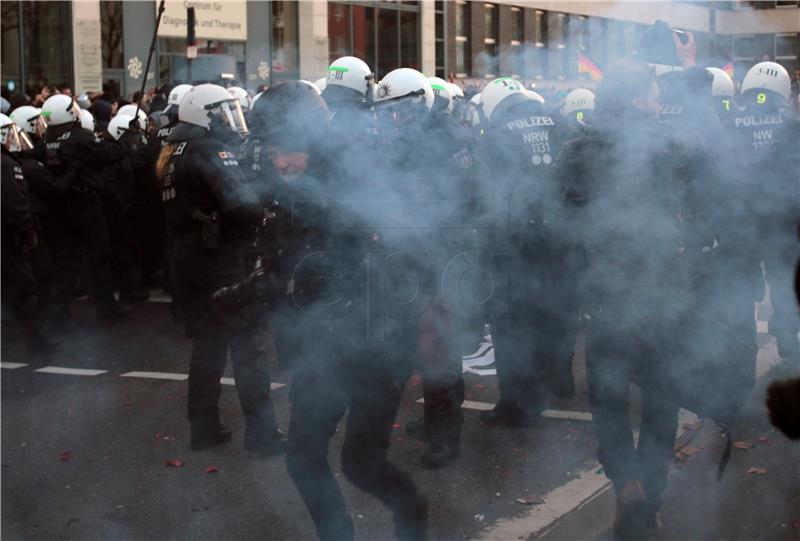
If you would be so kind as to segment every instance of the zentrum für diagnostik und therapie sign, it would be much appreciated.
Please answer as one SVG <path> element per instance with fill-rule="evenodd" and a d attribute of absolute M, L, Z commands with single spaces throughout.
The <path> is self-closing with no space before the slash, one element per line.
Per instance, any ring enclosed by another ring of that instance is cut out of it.
<path fill-rule="evenodd" d="M 229 0 L 214 1 L 210 2 L 181 0 L 166 0 L 165 7 L 158 33 L 159 37 L 172 37 L 185 38 L 187 33 L 187 8 L 194 7 L 196 20 L 195 32 L 198 39 L 233 40 L 242 41 L 247 39 L 246 21 L 247 9 L 245 1 Z"/>

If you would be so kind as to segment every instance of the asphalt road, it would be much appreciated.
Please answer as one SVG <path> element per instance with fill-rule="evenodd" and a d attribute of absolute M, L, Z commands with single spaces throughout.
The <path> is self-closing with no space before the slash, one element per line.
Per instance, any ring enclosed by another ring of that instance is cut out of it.
<path fill-rule="evenodd" d="M 139 304 L 130 320 L 112 327 L 97 327 L 84 301 L 75 304 L 81 330 L 64 343 L 57 354 L 44 358 L 28 357 L 14 329 L 3 329 L 2 355 L 2 539 L 315 539 L 312 523 L 280 457 L 254 459 L 241 454 L 243 422 L 233 386 L 224 384 L 221 402 L 223 421 L 235 433 L 231 443 L 206 451 L 190 451 L 185 406 L 189 345 L 161 302 Z M 573 401 L 550 405 L 548 416 L 529 429 L 490 428 L 481 424 L 477 413 L 497 401 L 496 377 L 467 374 L 467 408 L 460 461 L 447 468 L 431 472 L 419 466 L 421 443 L 403 433 L 404 424 L 422 413 L 419 378 L 409 381 L 397 420 L 390 457 L 411 473 L 419 488 L 431 501 L 430 534 L 433 539 L 508 539 L 536 537 L 551 539 L 605 539 L 613 516 L 613 496 L 595 458 L 595 447 L 585 394 L 581 340 L 576 344 L 575 369 L 579 392 Z M 700 450 L 674 469 L 664 509 L 664 539 L 800 539 L 800 444 L 790 442 L 768 427 L 761 408 L 764 382 L 780 370 L 772 338 L 762 333 L 760 363 L 764 376 L 734 437 L 754 443 L 752 450 L 736 450 L 723 483 L 714 481 L 720 434 L 707 420 L 700 430 L 685 431 L 680 440 Z M 341 432 L 331 440 L 330 461 L 342 487 L 359 539 L 389 539 L 392 534 L 391 518 L 377 500 L 351 486 L 340 473 Z M 288 426 L 288 385 L 273 390 L 280 427 Z M 518 497 L 542 496 L 546 503 L 530 506 L 516 502 Z M 273 382 L 289 384 L 289 375 L 272 366 Z M 767 467 L 766 475 L 745 474 L 751 466 Z M 172 458 L 185 462 L 181 468 L 165 465 Z"/>

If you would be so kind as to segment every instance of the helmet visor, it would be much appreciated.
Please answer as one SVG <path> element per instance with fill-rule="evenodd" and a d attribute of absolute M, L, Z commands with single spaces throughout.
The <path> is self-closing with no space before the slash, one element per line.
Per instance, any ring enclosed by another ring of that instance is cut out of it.
<path fill-rule="evenodd" d="M 21 149 L 20 141 L 18 132 L 19 128 L 13 123 L 2 127 L 2 136 L 5 148 L 11 152 L 19 152 Z"/>
<path fill-rule="evenodd" d="M 18 151 L 27 151 L 32 150 L 34 145 L 31 140 L 22 128 L 18 127 L 16 128 L 17 134 L 18 143 L 17 143 L 19 147 Z"/>
<path fill-rule="evenodd" d="M 222 102 L 216 105 L 215 109 L 219 111 L 220 120 L 230 129 L 235 132 L 240 134 L 243 139 L 248 133 L 248 129 L 241 106 L 238 100 L 232 99 L 231 100 Z"/>

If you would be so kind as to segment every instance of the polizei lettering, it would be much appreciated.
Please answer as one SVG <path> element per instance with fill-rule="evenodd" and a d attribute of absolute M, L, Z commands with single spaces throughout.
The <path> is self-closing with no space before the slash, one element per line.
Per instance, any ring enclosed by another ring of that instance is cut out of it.
<path fill-rule="evenodd" d="M 734 120 L 736 128 L 741 126 L 748 127 L 764 125 L 781 124 L 783 123 L 783 119 L 781 115 L 777 114 L 772 114 L 770 115 L 762 115 L 756 116 L 752 115 L 740 117 L 736 117 Z"/>
<path fill-rule="evenodd" d="M 532 127 L 551 126 L 555 126 L 552 118 L 548 116 L 531 116 L 511 121 L 506 124 L 507 129 L 511 131 L 515 129 L 523 129 Z"/>

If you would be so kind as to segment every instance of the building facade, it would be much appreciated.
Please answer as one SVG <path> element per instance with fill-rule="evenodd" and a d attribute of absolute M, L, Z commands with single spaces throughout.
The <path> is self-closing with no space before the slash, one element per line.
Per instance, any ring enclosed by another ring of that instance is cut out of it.
<path fill-rule="evenodd" d="M 131 96 L 146 79 L 148 87 L 166 83 L 227 78 L 253 89 L 287 79 L 323 77 L 329 61 L 343 55 L 356 55 L 367 61 L 379 77 L 400 66 L 417 68 L 427 74 L 456 79 L 481 80 L 504 74 L 559 87 L 589 84 L 592 74 L 579 68 L 579 59 L 589 61 L 600 70 L 636 51 L 643 31 L 658 18 L 695 33 L 701 64 L 733 67 L 739 80 L 753 63 L 769 58 L 783 64 L 792 74 L 800 68 L 800 8 L 797 1 L 673 2 L 627 3 L 517 0 L 473 1 L 238 1 L 234 0 L 200 1 L 167 0 L 151 65 L 147 70 L 147 58 L 157 10 L 157 1 L 77 0 L 73 2 L 2 1 L 2 85 L 4 95 L 18 88 L 31 94 L 43 85 L 67 85 L 79 92 L 104 89 L 110 93 Z M 195 6 L 197 57 L 187 58 L 186 35 L 186 5 Z"/>

